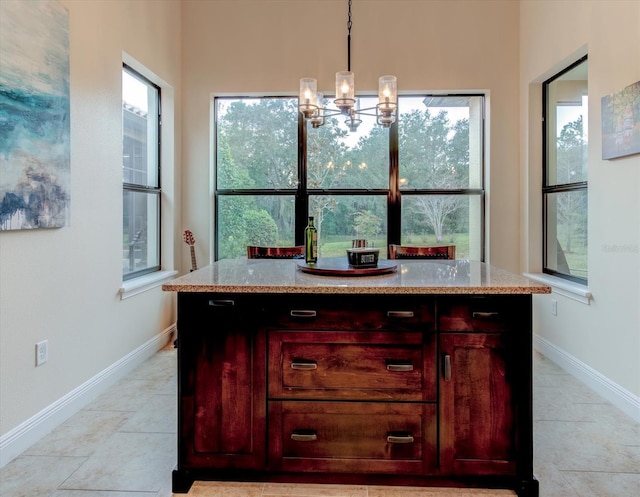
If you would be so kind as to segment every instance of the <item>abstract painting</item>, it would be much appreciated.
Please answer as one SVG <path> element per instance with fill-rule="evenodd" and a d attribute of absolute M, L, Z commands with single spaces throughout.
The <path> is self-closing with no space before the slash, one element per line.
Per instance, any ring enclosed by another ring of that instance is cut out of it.
<path fill-rule="evenodd" d="M 69 29 L 68 12 L 59 2 L 51 0 L 32 0 L 28 1 L 2 0 L 0 4 L 0 231 L 61 227 L 69 225 L 70 189 L 70 160 Z"/>
<path fill-rule="evenodd" d="M 628 86 L 619 92 L 602 97 L 601 101 L 602 121 L 602 159 L 611 159 L 640 153 L 640 81 Z"/>

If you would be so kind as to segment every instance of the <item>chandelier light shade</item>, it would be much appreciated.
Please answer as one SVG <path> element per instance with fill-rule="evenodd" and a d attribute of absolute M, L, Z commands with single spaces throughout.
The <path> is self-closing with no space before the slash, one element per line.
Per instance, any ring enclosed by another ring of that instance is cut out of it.
<path fill-rule="evenodd" d="M 338 110 L 334 111 L 326 109 L 323 105 L 324 96 L 317 92 L 317 80 L 312 78 L 304 78 L 300 79 L 299 110 L 306 119 L 310 120 L 314 128 L 322 126 L 325 122 L 327 116 L 342 114 L 347 116 L 345 123 L 351 131 L 356 131 L 362 121 L 356 116 L 361 115 L 375 116 L 377 124 L 387 128 L 396 121 L 397 113 L 397 78 L 391 74 L 379 77 L 378 98 L 378 104 L 374 107 L 359 109 L 355 95 L 355 75 L 350 69 L 351 13 L 351 0 L 348 0 L 348 36 L 347 40 L 348 64 L 348 71 L 340 71 L 336 73 L 335 86 L 335 98 L 334 102 Z"/>
<path fill-rule="evenodd" d="M 316 79 L 310 78 L 303 78 L 300 80 L 299 103 L 299 110 L 306 118 L 310 118 L 318 111 L 317 94 L 317 83 Z"/>
<path fill-rule="evenodd" d="M 335 105 L 340 109 L 343 114 L 348 114 L 349 110 L 353 108 L 355 104 L 355 94 L 354 73 L 350 71 L 341 71 L 336 73 L 336 92 Z"/>
<path fill-rule="evenodd" d="M 379 87 L 378 94 L 379 102 L 377 106 L 378 111 L 377 116 L 378 124 L 384 125 L 389 125 L 395 121 L 395 115 L 397 107 L 397 78 L 392 75 L 386 75 L 379 78 Z"/>

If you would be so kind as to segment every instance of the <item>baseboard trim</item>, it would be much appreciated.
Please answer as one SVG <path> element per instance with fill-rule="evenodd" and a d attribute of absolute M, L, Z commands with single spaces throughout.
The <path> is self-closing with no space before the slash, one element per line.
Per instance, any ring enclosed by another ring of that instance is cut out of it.
<path fill-rule="evenodd" d="M 573 376 L 624 412 L 637 422 L 640 422 L 640 397 L 627 390 L 557 346 L 536 334 L 534 337 L 534 348 L 559 366 Z"/>
<path fill-rule="evenodd" d="M 80 410 L 115 383 L 169 343 L 170 338 L 175 335 L 176 328 L 174 324 L 90 379 L 13 429 L 0 437 L 0 469 L 40 439 Z"/>

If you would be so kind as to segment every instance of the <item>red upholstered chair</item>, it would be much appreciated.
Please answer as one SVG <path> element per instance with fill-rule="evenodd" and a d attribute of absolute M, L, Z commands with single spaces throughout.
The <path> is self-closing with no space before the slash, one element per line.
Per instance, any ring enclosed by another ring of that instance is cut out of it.
<path fill-rule="evenodd" d="M 435 246 L 405 246 L 393 244 L 389 244 L 389 259 L 455 259 L 455 245 Z"/>
<path fill-rule="evenodd" d="M 254 246 L 249 245 L 247 248 L 247 259 L 299 259 L 304 258 L 304 254 L 305 246 L 274 247 Z"/>

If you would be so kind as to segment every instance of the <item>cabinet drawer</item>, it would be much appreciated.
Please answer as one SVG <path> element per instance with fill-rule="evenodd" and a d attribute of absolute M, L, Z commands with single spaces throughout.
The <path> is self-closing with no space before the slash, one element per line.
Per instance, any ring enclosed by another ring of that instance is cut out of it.
<path fill-rule="evenodd" d="M 257 323 L 261 316 L 261 310 L 256 299 L 251 296 L 232 294 L 195 293 L 178 294 L 178 327 L 181 333 L 208 332 L 216 325 L 221 322 L 229 324 L 234 324 L 238 327 Z"/>
<path fill-rule="evenodd" d="M 435 335 L 410 332 L 323 332 L 274 330 L 269 333 L 269 397 L 280 399 L 335 399 L 400 400 L 435 400 L 437 375 Z"/>
<path fill-rule="evenodd" d="M 185 311 L 212 312 L 237 311 L 251 307 L 255 307 L 257 302 L 250 296 L 235 294 L 198 293 L 178 294 L 178 302 L 179 308 Z"/>
<path fill-rule="evenodd" d="M 423 302 L 407 302 L 407 299 L 386 296 L 382 298 L 375 296 L 357 296 L 346 299 L 338 299 L 334 297 L 319 296 L 324 298 L 305 299 L 301 300 L 292 298 L 287 307 L 281 307 L 272 311 L 271 320 L 274 326 L 281 328 L 296 329 L 335 330 L 383 330 L 388 329 L 429 331 L 434 329 L 434 304 L 428 299 Z"/>
<path fill-rule="evenodd" d="M 438 300 L 437 310 L 439 331 L 488 332 L 501 332 L 519 329 L 528 330 L 530 326 L 530 298 L 526 296 L 510 296 L 471 297 L 463 298 L 458 297 L 452 298 L 443 297 Z"/>
<path fill-rule="evenodd" d="M 434 469 L 437 461 L 436 444 L 436 404 L 379 403 L 361 402 L 325 402 L 271 401 L 269 405 L 269 446 L 269 465 L 275 469 L 286 471 L 360 472 L 377 473 L 402 472 L 408 474 L 425 474 Z"/>

